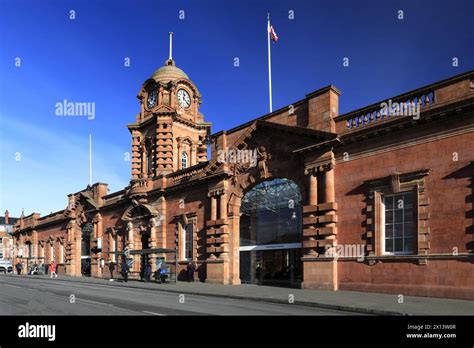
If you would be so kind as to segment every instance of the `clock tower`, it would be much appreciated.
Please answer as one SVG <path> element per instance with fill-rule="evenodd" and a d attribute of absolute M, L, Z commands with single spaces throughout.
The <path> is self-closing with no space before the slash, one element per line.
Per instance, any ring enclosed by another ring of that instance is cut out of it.
<path fill-rule="evenodd" d="M 171 53 L 172 41 L 170 32 L 170 55 L 165 64 L 153 73 L 151 77 L 144 82 L 138 94 L 141 109 L 134 123 L 127 125 L 132 135 L 132 179 L 145 178 L 151 178 L 188 168 L 207 161 L 207 149 L 206 140 L 211 130 L 211 124 L 204 121 L 204 117 L 199 111 L 201 96 L 197 88 L 184 71 L 177 67 Z"/>

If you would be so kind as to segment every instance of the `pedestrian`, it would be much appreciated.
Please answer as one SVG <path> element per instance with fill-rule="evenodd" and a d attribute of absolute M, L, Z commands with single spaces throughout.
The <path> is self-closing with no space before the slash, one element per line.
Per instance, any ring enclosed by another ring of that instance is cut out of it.
<path fill-rule="evenodd" d="M 38 265 L 36 262 L 33 266 L 33 268 L 32 275 L 36 275 L 38 272 Z"/>
<path fill-rule="evenodd" d="M 128 278 L 129 268 L 127 263 L 125 259 L 124 259 L 121 266 L 121 272 L 124 282 L 128 282 Z"/>
<path fill-rule="evenodd" d="M 115 269 L 115 263 L 112 261 L 110 261 L 109 264 L 110 277 L 112 281 L 114 278 L 113 273 Z"/>
<path fill-rule="evenodd" d="M 144 273 L 144 277 L 146 282 L 149 282 L 151 277 L 152 271 L 151 262 L 148 262 L 145 267 Z"/>
<path fill-rule="evenodd" d="M 161 283 L 166 283 L 167 271 L 168 271 L 167 268 L 166 262 L 163 260 L 160 266 L 160 277 Z"/>
<path fill-rule="evenodd" d="M 53 261 L 51 261 L 50 266 L 50 271 L 51 275 L 50 278 L 57 278 L 57 272 L 56 274 L 57 267 L 56 263 Z"/>
<path fill-rule="evenodd" d="M 187 266 L 188 282 L 194 282 L 194 274 L 196 267 L 193 261 L 190 261 Z"/>
<path fill-rule="evenodd" d="M 18 261 L 16 265 L 15 265 L 17 272 L 18 275 L 21 275 L 22 268 L 23 268 L 21 263 L 19 262 Z"/>

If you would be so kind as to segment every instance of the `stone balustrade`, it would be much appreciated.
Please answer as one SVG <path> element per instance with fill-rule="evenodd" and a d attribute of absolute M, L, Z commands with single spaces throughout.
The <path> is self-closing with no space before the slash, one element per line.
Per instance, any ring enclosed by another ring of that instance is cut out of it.
<path fill-rule="evenodd" d="M 430 85 L 393 97 L 389 98 L 360 109 L 341 115 L 335 119 L 336 123 L 336 130 L 338 134 L 342 134 L 357 131 L 363 128 L 401 118 L 418 118 L 422 112 L 459 100 L 470 98 L 474 97 L 474 73 L 470 72 Z"/>

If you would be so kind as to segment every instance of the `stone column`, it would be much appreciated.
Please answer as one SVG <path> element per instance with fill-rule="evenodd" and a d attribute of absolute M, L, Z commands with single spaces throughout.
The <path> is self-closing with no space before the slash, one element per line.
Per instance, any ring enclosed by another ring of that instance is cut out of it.
<path fill-rule="evenodd" d="M 226 219 L 227 217 L 227 195 L 225 192 L 221 192 L 223 193 L 219 196 L 220 206 L 220 219 Z"/>
<path fill-rule="evenodd" d="M 93 221 L 93 241 L 92 246 L 98 248 L 98 239 L 102 237 L 102 217 L 100 213 L 97 213 Z M 91 253 L 91 276 L 100 277 L 102 276 L 102 270 L 100 267 L 100 259 L 103 257 L 101 252 Z"/>
<path fill-rule="evenodd" d="M 335 200 L 334 178 L 334 170 L 333 165 L 329 164 L 326 169 L 323 173 L 324 181 L 324 203 L 334 202 Z"/>
<path fill-rule="evenodd" d="M 303 233 L 306 238 L 303 243 L 307 252 L 303 260 L 303 273 L 304 281 L 301 288 L 333 290 L 338 290 L 338 284 L 337 259 L 324 252 L 327 247 L 334 247 L 337 243 L 336 236 L 337 232 L 336 223 L 337 222 L 334 183 L 334 164 L 333 160 L 319 165 L 313 169 L 311 174 L 318 172 L 322 181 L 323 190 L 320 196 L 322 201 L 314 200 L 317 195 L 317 180 L 310 178 L 308 206 L 304 206 L 304 229 Z M 318 255 L 318 249 L 325 254 Z"/>
<path fill-rule="evenodd" d="M 33 230 L 32 235 L 32 251 L 34 258 L 34 260 L 33 261 L 39 264 L 40 263 L 38 257 L 39 257 L 38 252 L 38 234 L 36 230 Z"/>
<path fill-rule="evenodd" d="M 228 182 L 225 180 L 215 187 L 210 190 L 209 195 L 211 198 L 211 220 L 207 221 L 207 251 L 208 255 L 207 264 L 207 275 L 206 282 L 213 283 L 230 284 L 230 269 L 229 254 L 230 250 L 229 243 L 230 239 L 229 234 L 229 221 L 227 211 L 227 188 Z M 216 217 L 217 208 L 216 195 L 219 196 L 220 214 Z"/>
<path fill-rule="evenodd" d="M 213 194 L 212 193 L 211 200 L 211 210 L 210 219 L 212 220 L 216 220 L 217 218 L 217 199 L 215 195 Z"/>
<path fill-rule="evenodd" d="M 229 226 L 225 225 L 221 227 L 221 228 L 224 233 L 223 232 L 220 236 L 221 241 L 222 239 L 221 248 L 224 250 L 219 254 L 219 259 L 228 259 L 229 255 L 228 247 L 229 249 L 229 242 L 228 240 L 229 236 L 228 231 Z M 219 218 L 224 221 L 226 220 L 228 215 L 227 208 L 227 195 L 225 191 L 224 190 L 220 196 L 219 195 L 220 209 L 220 214 Z"/>
<path fill-rule="evenodd" d="M 310 185 L 309 186 L 309 205 L 317 205 L 318 192 L 317 188 L 318 182 L 317 177 L 317 173 L 311 173 L 309 176 Z"/>
<path fill-rule="evenodd" d="M 308 204 L 304 209 L 305 216 L 304 219 L 308 224 L 305 225 L 304 233 L 303 234 L 306 238 L 303 244 L 307 247 L 305 257 L 318 257 L 317 248 L 317 215 L 318 193 L 318 173 L 317 169 L 310 170 L 308 175 L 309 179 Z"/>
<path fill-rule="evenodd" d="M 197 164 L 197 154 L 196 156 L 197 149 L 196 145 L 191 145 L 190 154 L 190 165 L 188 166 L 193 166 L 193 165 Z"/>
<path fill-rule="evenodd" d="M 66 266 L 66 274 L 73 276 L 81 276 L 81 228 L 77 223 L 76 219 L 72 219 L 68 225 L 67 229 L 68 239 L 68 253 L 67 251 L 68 259 L 68 263 Z M 49 258 L 46 262 L 49 262 L 50 256 L 48 252 Z M 50 244 L 46 242 L 47 245 Z"/>
<path fill-rule="evenodd" d="M 127 224 L 127 246 L 129 250 L 132 250 L 134 247 L 134 237 L 133 224 L 130 220 Z"/>
<path fill-rule="evenodd" d="M 148 176 L 148 153 L 145 145 L 143 142 L 143 144 L 141 147 L 142 151 L 141 152 L 141 161 L 142 165 L 141 170 L 141 175 L 143 178 L 147 178 Z"/>
<path fill-rule="evenodd" d="M 131 161 L 132 175 L 132 179 L 137 179 L 139 176 L 141 169 L 141 161 L 139 149 L 140 144 L 139 143 L 139 138 L 140 134 L 138 131 L 134 130 L 132 132 L 132 156 Z"/>
<path fill-rule="evenodd" d="M 159 224 L 156 220 L 159 218 L 155 217 L 151 217 L 150 220 L 150 248 L 155 249 L 153 248 L 157 248 L 157 236 L 158 232 Z M 153 254 L 149 254 L 149 261 L 151 262 L 152 272 L 154 273 L 156 270 L 156 264 L 157 254 L 155 253 L 151 253 Z"/>
<path fill-rule="evenodd" d="M 116 256 L 117 255 L 113 253 L 117 251 L 115 236 L 113 235 L 115 234 L 112 230 L 109 234 L 109 243 L 110 247 L 109 248 L 109 252 L 111 252 L 109 260 L 115 262 L 113 263 L 117 263 Z"/>
<path fill-rule="evenodd" d="M 236 285 L 241 284 L 240 277 L 240 217 L 241 197 L 235 196 L 232 200 L 230 211 L 229 224 L 230 259 L 230 263 L 229 276 L 230 274 L 229 284 Z"/>
<path fill-rule="evenodd" d="M 181 158 L 181 153 L 182 147 L 180 139 L 178 139 L 177 142 L 177 170 L 178 170 L 182 169 Z"/>

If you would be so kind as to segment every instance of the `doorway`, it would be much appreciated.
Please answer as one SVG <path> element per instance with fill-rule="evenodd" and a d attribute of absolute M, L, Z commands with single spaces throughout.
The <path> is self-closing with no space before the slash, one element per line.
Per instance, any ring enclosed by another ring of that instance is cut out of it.
<path fill-rule="evenodd" d="M 148 264 L 149 260 L 149 254 L 143 252 L 140 256 L 140 279 L 142 280 L 146 277 L 144 277 L 146 265 Z M 143 231 L 141 235 L 141 242 L 142 250 L 145 250 L 150 248 L 149 244 L 150 232 L 148 231 Z"/>
<path fill-rule="evenodd" d="M 301 248 L 296 249 L 259 250 L 244 251 L 240 251 L 240 277 L 242 283 L 277 286 L 288 287 L 299 287 L 302 279 Z"/>

